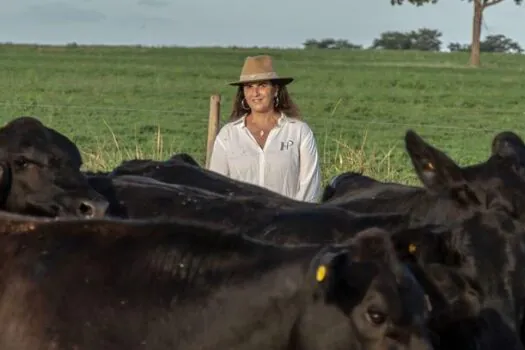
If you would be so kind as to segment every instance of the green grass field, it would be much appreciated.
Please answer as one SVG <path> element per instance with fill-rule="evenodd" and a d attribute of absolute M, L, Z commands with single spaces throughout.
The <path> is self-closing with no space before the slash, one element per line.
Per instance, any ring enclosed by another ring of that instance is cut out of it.
<path fill-rule="evenodd" d="M 0 74 L 2 123 L 21 115 L 32 115 L 67 135 L 80 146 L 87 168 L 97 170 L 110 169 L 124 159 L 137 157 L 163 159 L 175 152 L 188 152 L 200 162 L 204 162 L 207 131 L 209 100 L 210 94 L 222 94 L 222 122 L 227 120 L 234 90 L 225 83 L 237 79 L 245 56 L 264 53 L 273 54 L 278 73 L 297 77 L 290 90 L 316 135 L 325 179 L 345 170 L 362 170 L 367 174 L 378 178 L 403 182 L 416 181 L 404 150 L 403 139 L 406 129 L 411 128 L 445 151 L 463 165 L 487 158 L 491 139 L 496 132 L 511 129 L 524 136 L 525 108 L 525 55 L 482 55 L 483 69 L 467 68 L 468 54 L 370 51 L 292 50 L 206 48 L 197 49 L 122 47 L 49 47 L 2 45 L 0 49 Z"/>

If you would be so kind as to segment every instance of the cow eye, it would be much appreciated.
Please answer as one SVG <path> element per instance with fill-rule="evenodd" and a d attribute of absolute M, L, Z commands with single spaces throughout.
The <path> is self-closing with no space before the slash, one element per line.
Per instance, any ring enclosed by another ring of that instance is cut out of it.
<path fill-rule="evenodd" d="M 23 169 L 27 168 L 30 163 L 29 160 L 24 157 L 20 157 L 14 160 L 14 165 L 19 169 Z"/>
<path fill-rule="evenodd" d="M 381 325 L 385 323 L 387 318 L 386 314 L 380 311 L 369 309 L 366 313 L 366 317 L 369 322 L 375 325 Z"/>

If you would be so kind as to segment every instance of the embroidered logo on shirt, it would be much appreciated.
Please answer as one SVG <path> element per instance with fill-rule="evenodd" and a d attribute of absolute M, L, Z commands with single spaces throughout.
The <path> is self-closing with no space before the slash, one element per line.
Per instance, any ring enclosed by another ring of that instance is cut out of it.
<path fill-rule="evenodd" d="M 291 140 L 286 141 L 288 142 L 281 142 L 281 146 L 280 149 L 281 151 L 286 150 L 287 150 L 295 143 Z"/>

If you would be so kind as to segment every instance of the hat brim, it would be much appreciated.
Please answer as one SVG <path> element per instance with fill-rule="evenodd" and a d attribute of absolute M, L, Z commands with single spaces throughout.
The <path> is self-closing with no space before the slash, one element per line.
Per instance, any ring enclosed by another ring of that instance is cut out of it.
<path fill-rule="evenodd" d="M 235 86 L 241 86 L 245 84 L 257 82 L 266 81 L 270 81 L 275 82 L 282 85 L 286 85 L 294 81 L 294 78 L 290 77 L 279 77 L 281 78 L 267 79 L 261 79 L 249 80 L 232 82 L 228 83 L 228 85 Z"/>

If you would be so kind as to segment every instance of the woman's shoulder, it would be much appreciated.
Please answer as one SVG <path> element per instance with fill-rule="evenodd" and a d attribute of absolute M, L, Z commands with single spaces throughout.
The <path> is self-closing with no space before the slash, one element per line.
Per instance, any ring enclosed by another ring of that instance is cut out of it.
<path fill-rule="evenodd" d="M 291 127 L 298 129 L 301 133 L 311 133 L 312 131 L 308 123 L 302 119 L 287 117 L 287 121 L 289 122 Z"/>
<path fill-rule="evenodd" d="M 242 120 L 233 120 L 235 121 L 230 121 L 224 124 L 220 129 L 217 135 L 217 137 L 219 137 L 225 139 L 230 138 L 232 135 L 239 127 L 242 123 Z"/>
<path fill-rule="evenodd" d="M 221 130 L 230 130 L 242 126 L 243 121 L 242 119 L 238 119 L 238 120 L 229 121 L 224 124 L 221 128 Z"/>

